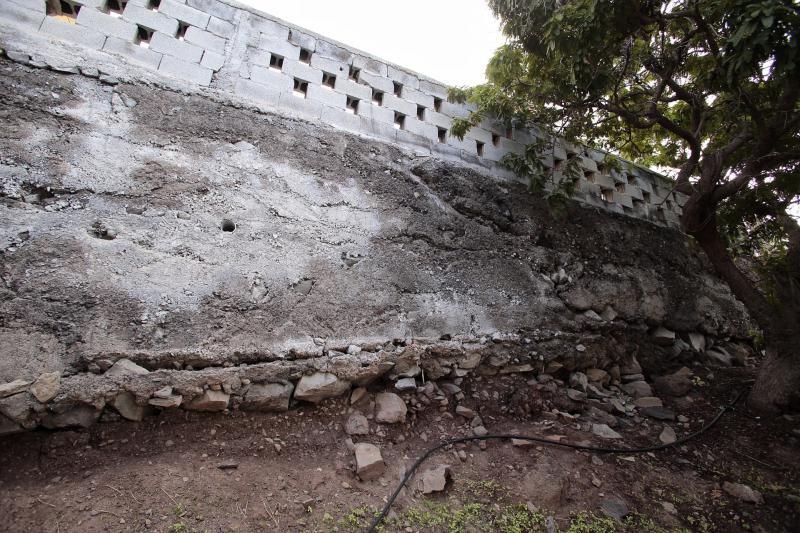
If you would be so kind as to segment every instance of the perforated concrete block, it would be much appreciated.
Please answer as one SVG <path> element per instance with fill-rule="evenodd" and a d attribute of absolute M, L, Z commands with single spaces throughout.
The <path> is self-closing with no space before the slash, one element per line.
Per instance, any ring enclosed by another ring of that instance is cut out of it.
<path fill-rule="evenodd" d="M 290 93 L 281 93 L 279 101 L 279 107 L 290 111 L 305 118 L 316 119 L 320 118 L 323 105 L 321 102 L 298 97 Z"/>
<path fill-rule="evenodd" d="M 492 143 L 492 132 L 481 128 L 476 127 L 469 130 L 465 138 L 470 138 L 488 145 L 488 144 Z"/>
<path fill-rule="evenodd" d="M 426 94 L 443 99 L 443 100 L 447 98 L 447 93 L 448 91 L 446 86 L 431 81 L 425 80 L 419 80 L 419 90 Z"/>
<path fill-rule="evenodd" d="M 368 103 L 367 104 L 361 103 L 359 109 L 359 113 L 373 120 L 392 126 L 394 125 L 394 111 L 390 109 L 374 104 Z"/>
<path fill-rule="evenodd" d="M 287 41 L 289 37 L 290 29 L 286 26 L 272 20 L 255 16 L 250 18 L 249 22 L 254 31 L 276 41 Z"/>
<path fill-rule="evenodd" d="M 287 74 L 312 84 L 318 85 L 322 83 L 322 71 L 314 68 L 307 64 L 296 61 L 285 59 L 283 63 L 283 71 Z"/>
<path fill-rule="evenodd" d="M 159 32 L 155 32 L 150 41 L 150 49 L 188 62 L 200 63 L 203 53 L 203 49 L 190 43 L 175 38 Z"/>
<path fill-rule="evenodd" d="M 393 83 L 390 79 L 366 72 L 362 71 L 359 77 L 359 82 L 367 85 L 376 90 L 386 93 L 392 93 L 394 87 Z"/>
<path fill-rule="evenodd" d="M 641 188 L 635 185 L 629 185 L 626 189 L 626 193 L 630 195 L 632 199 L 643 200 L 643 197 Z"/>
<path fill-rule="evenodd" d="M 260 66 L 252 66 L 250 70 L 250 79 L 256 82 L 268 87 L 273 90 L 280 92 L 291 92 L 293 89 L 293 78 L 281 72 Z"/>
<path fill-rule="evenodd" d="M 337 107 L 323 106 L 320 120 L 323 122 L 345 130 L 357 133 L 361 133 L 369 130 L 368 120 L 363 117 L 356 114 L 349 113 Z"/>
<path fill-rule="evenodd" d="M 17 25 L 35 30 L 38 30 L 45 18 L 45 14 L 39 11 L 35 11 L 13 3 L 9 3 L 0 7 L 0 19 L 8 20 Z"/>
<path fill-rule="evenodd" d="M 278 106 L 280 98 L 280 91 L 251 80 L 243 79 L 238 79 L 234 86 L 234 93 L 239 96 L 249 100 L 253 100 L 262 103 L 266 103 L 272 106 Z"/>
<path fill-rule="evenodd" d="M 406 130 L 397 130 L 397 141 L 410 146 L 415 149 L 416 152 L 422 154 L 430 154 L 432 149 L 433 142 L 428 138 Z"/>
<path fill-rule="evenodd" d="M 397 131 L 392 124 L 373 119 L 369 121 L 367 125 L 368 129 L 365 133 L 371 136 L 389 141 L 390 142 L 396 142 L 397 138 Z"/>
<path fill-rule="evenodd" d="M 6 0 L 5 3 L 8 4 L 12 4 L 35 12 L 44 15 L 46 11 L 45 6 L 45 0 Z"/>
<path fill-rule="evenodd" d="M 441 113 L 437 112 L 432 109 L 428 109 L 426 112 L 426 120 L 432 124 L 436 126 L 445 128 L 449 130 L 452 125 L 453 119 Z"/>
<path fill-rule="evenodd" d="M 625 207 L 632 208 L 633 206 L 632 200 L 630 195 L 623 193 L 615 191 L 613 195 L 614 202 L 615 202 Z"/>
<path fill-rule="evenodd" d="M 349 72 L 349 66 L 345 63 L 335 60 L 323 57 L 318 54 L 313 54 L 311 58 L 311 66 L 333 75 L 346 78 Z"/>
<path fill-rule="evenodd" d="M 103 48 L 104 51 L 120 55 L 140 64 L 145 65 L 153 69 L 157 69 L 163 56 L 163 55 L 147 48 L 144 48 L 134 43 L 113 37 L 108 37 Z"/>
<path fill-rule="evenodd" d="M 312 36 L 300 31 L 295 29 L 291 29 L 289 33 L 288 39 L 290 43 L 308 50 L 312 52 L 316 51 L 316 38 Z"/>
<path fill-rule="evenodd" d="M 235 32 L 235 26 L 231 23 L 217 17 L 211 16 L 209 19 L 206 29 L 208 31 L 224 38 L 231 38 Z"/>
<path fill-rule="evenodd" d="M 335 90 L 363 101 L 370 101 L 372 96 L 372 92 L 371 88 L 365 85 L 354 82 L 343 75 L 344 76 L 337 76 L 335 86 Z"/>
<path fill-rule="evenodd" d="M 262 33 L 259 39 L 258 48 L 288 59 L 298 61 L 300 56 L 300 47 L 292 44 L 284 40 L 279 40 L 267 34 Z"/>
<path fill-rule="evenodd" d="M 227 4 L 222 3 L 217 0 L 187 0 L 187 5 L 214 16 L 229 21 L 233 22 L 237 12 L 237 9 Z"/>
<path fill-rule="evenodd" d="M 224 66 L 225 60 L 225 56 L 205 49 L 200 64 L 205 67 L 210 68 L 215 71 L 219 70 Z"/>
<path fill-rule="evenodd" d="M 408 72 L 399 69 L 391 65 L 388 65 L 388 77 L 393 80 L 402 83 L 406 87 L 419 90 L 419 81 L 418 77 Z"/>
<path fill-rule="evenodd" d="M 416 116 L 417 105 L 397 97 L 393 94 L 386 93 L 383 97 L 383 106 L 408 116 Z"/>
<path fill-rule="evenodd" d="M 454 104 L 445 100 L 441 104 L 440 112 L 443 114 L 452 118 L 465 118 L 469 116 L 469 112 L 467 108 L 459 104 Z"/>
<path fill-rule="evenodd" d="M 421 121 L 414 117 L 409 116 L 405 120 L 404 126 L 406 131 L 418 135 L 422 136 L 432 141 L 438 141 L 438 131 L 437 127 L 431 124 Z"/>
<path fill-rule="evenodd" d="M 168 35 L 175 36 L 179 25 L 178 20 L 158 12 L 147 9 L 139 5 L 129 3 L 126 6 L 122 16 L 123 20 L 137 24 L 153 31 L 160 31 Z"/>
<path fill-rule="evenodd" d="M 346 64 L 350 64 L 354 58 L 354 54 L 348 50 L 339 46 L 324 40 L 318 39 L 314 53 L 326 58 L 340 61 Z"/>
<path fill-rule="evenodd" d="M 68 23 L 62 20 L 51 17 L 45 17 L 40 29 L 42 32 L 57 38 L 74 42 L 93 49 L 101 49 L 105 42 L 107 36 L 103 34 L 86 27 Z"/>
<path fill-rule="evenodd" d="M 227 40 L 212 33 L 195 27 L 190 27 L 186 32 L 184 39 L 188 42 L 217 53 L 224 54 Z"/>
<path fill-rule="evenodd" d="M 85 7 L 80 10 L 76 20 L 77 24 L 86 27 L 104 34 L 132 42 L 135 38 L 138 30 L 136 25 L 118 18 L 88 7 Z"/>
<path fill-rule="evenodd" d="M 183 1 L 169 0 L 161 0 L 159 7 L 159 12 L 177 19 L 182 22 L 195 26 L 204 30 L 207 26 L 210 18 L 210 14 L 186 5 Z"/>
<path fill-rule="evenodd" d="M 212 70 L 195 63 L 187 62 L 171 56 L 164 55 L 160 63 L 158 70 L 167 75 L 193 83 L 201 85 L 209 85 L 213 74 Z"/>
<path fill-rule="evenodd" d="M 403 92 L 403 98 L 416 104 L 421 105 L 432 111 L 434 108 L 434 100 L 433 96 L 424 93 L 418 90 L 408 87 L 404 87 Z"/>
<path fill-rule="evenodd" d="M 581 156 L 580 161 L 581 167 L 586 170 L 593 171 L 598 171 L 597 163 L 591 158 L 586 156 Z"/>
<path fill-rule="evenodd" d="M 525 146 L 511 139 L 505 137 L 501 137 L 499 141 L 499 148 L 502 152 L 507 153 L 509 152 L 521 155 L 525 153 Z"/>
<path fill-rule="evenodd" d="M 377 76 L 386 78 L 388 75 L 388 69 L 386 64 L 374 59 L 358 55 L 355 55 L 352 62 L 353 67 L 360 69 L 364 73 L 368 73 Z"/>
<path fill-rule="evenodd" d="M 340 109 L 345 109 L 346 105 L 346 95 L 339 93 L 328 87 L 317 85 L 308 85 L 308 91 L 307 98 L 311 100 L 318 101 L 326 105 Z"/>

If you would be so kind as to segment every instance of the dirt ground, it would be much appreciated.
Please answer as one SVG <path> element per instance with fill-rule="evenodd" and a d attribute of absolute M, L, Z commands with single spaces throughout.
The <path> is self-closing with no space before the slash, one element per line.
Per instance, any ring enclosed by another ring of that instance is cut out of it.
<path fill-rule="evenodd" d="M 355 475 L 344 426 L 350 408 L 344 398 L 275 415 L 232 412 L 226 414 L 166 413 L 137 424 L 124 421 L 103 422 L 84 432 L 39 432 L 8 437 L 0 442 L 0 529 L 7 531 L 358 531 L 364 528 L 367 516 L 383 503 L 414 459 L 442 438 L 469 434 L 469 423 L 449 409 L 422 405 L 409 411 L 408 423 L 385 427 L 370 422 L 373 434 L 355 439 L 379 445 L 388 468 L 379 480 L 361 483 Z M 516 447 L 507 441 L 490 441 L 483 450 L 478 442 L 436 454 L 421 469 L 443 463 L 452 466 L 452 481 L 445 492 L 422 497 L 415 479 L 397 502 L 388 530 L 483 530 L 482 526 L 463 525 L 464 508 L 492 513 L 513 505 L 552 518 L 559 530 L 583 531 L 578 513 L 602 514 L 599 506 L 609 497 L 621 498 L 640 525 L 627 530 L 754 531 L 794 531 L 800 520 L 798 419 L 786 417 L 768 422 L 754 418 L 741 403 L 710 431 L 684 445 L 659 452 L 635 455 L 600 455 L 550 447 Z M 609 444 L 580 429 L 582 417 L 572 420 L 536 409 L 542 398 L 527 392 L 530 388 L 521 376 L 474 378 L 462 385 L 467 398 L 461 402 L 477 410 L 491 433 L 516 432 L 534 435 L 564 435 L 568 441 Z M 669 406 L 689 418 L 688 427 L 679 427 L 678 437 L 701 427 L 750 376 L 747 369 L 718 370 L 685 401 Z M 631 421 L 628 428 L 618 428 L 627 447 L 657 442 L 661 426 L 653 421 Z M 723 481 L 744 483 L 763 493 L 763 505 L 738 502 L 720 489 Z M 589 531 L 607 531 L 600 520 Z"/>

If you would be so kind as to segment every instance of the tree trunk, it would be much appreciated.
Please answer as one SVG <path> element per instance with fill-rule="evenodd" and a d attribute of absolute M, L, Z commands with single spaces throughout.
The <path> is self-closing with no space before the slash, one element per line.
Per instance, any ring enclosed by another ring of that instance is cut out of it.
<path fill-rule="evenodd" d="M 719 274 L 729 285 L 736 296 L 744 303 L 753 319 L 763 331 L 767 349 L 755 384 L 748 400 L 750 406 L 764 413 L 773 413 L 800 406 L 800 319 L 797 315 L 797 302 L 783 300 L 794 292 L 796 264 L 774 278 L 775 290 L 782 305 L 773 306 L 753 283 L 740 271 L 731 258 L 718 231 L 713 207 L 709 206 L 699 194 L 694 194 L 684 207 L 682 222 L 685 231 L 695 238 Z"/>

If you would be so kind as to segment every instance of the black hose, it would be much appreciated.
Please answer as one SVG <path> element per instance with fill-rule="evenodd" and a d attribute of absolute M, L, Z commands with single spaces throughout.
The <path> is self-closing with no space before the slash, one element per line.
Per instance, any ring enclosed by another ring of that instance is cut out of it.
<path fill-rule="evenodd" d="M 741 389 L 731 403 L 720 408 L 719 412 L 710 421 L 697 431 L 668 444 L 662 444 L 636 448 L 615 448 L 576 444 L 551 440 L 541 437 L 510 434 L 492 434 L 481 436 L 474 436 L 460 437 L 446 440 L 429 449 L 421 456 L 417 460 L 406 473 L 402 480 L 381 511 L 372 521 L 365 533 L 373 533 L 386 516 L 403 488 L 412 477 L 418 468 L 429 456 L 445 447 L 464 442 L 473 441 L 481 441 L 499 439 L 514 439 L 535 442 L 547 445 L 594 452 L 599 453 L 620 454 L 643 453 L 657 451 L 683 444 L 699 436 L 709 430 L 716 424 L 726 411 L 731 410 L 745 392 Z"/>

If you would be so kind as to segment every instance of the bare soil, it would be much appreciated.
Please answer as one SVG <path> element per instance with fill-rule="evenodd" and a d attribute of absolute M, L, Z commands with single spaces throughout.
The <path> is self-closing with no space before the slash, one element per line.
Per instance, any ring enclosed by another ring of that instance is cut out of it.
<path fill-rule="evenodd" d="M 384 427 L 370 421 L 372 434 L 353 440 L 374 442 L 381 448 L 387 468 L 382 479 L 361 483 L 353 472 L 353 459 L 343 427 L 351 408 L 344 397 L 318 406 L 302 406 L 282 415 L 233 412 L 223 414 L 165 413 L 137 424 L 118 420 L 98 424 L 86 431 L 25 433 L 0 440 L 0 529 L 7 531 L 344 531 L 361 529 L 367 521 L 357 513 L 363 507 L 380 508 L 412 461 L 440 439 L 469 434 L 469 423 L 453 413 L 454 402 L 445 410 L 433 405 L 410 409 L 407 423 Z M 691 531 L 794 531 L 800 520 L 798 419 L 786 417 L 768 421 L 753 417 L 742 404 L 724 416 L 716 427 L 685 445 L 650 454 L 600 455 L 550 447 L 516 447 L 505 441 L 490 441 L 483 450 L 477 442 L 437 454 L 422 468 L 449 463 L 454 479 L 443 494 L 422 497 L 414 479 L 396 504 L 392 529 L 418 531 L 411 517 L 404 522 L 404 509 L 426 509 L 426 502 L 434 501 L 455 509 L 474 501 L 492 506 L 516 502 L 554 517 L 559 528 L 568 529 L 570 518 L 583 511 L 600 515 L 599 506 L 605 497 L 621 497 L 633 513 L 668 530 L 684 527 Z M 548 402 L 572 412 L 559 390 L 553 395 L 537 392 L 520 376 L 472 378 L 462 386 L 467 397 L 461 403 L 477 410 L 491 433 L 516 432 L 532 435 L 564 435 L 568 441 L 609 445 L 585 430 L 586 416 L 571 420 L 540 410 Z M 748 369 L 717 370 L 687 398 L 667 405 L 689 418 L 688 428 L 675 424 L 679 436 L 698 429 L 751 377 Z M 629 419 L 629 427 L 618 428 L 627 447 L 657 442 L 662 425 L 656 421 Z M 763 505 L 740 502 L 720 490 L 723 481 L 744 483 L 763 493 Z M 463 449 L 467 460 L 460 460 L 456 452 Z M 676 512 L 668 512 L 664 504 L 673 504 Z"/>

